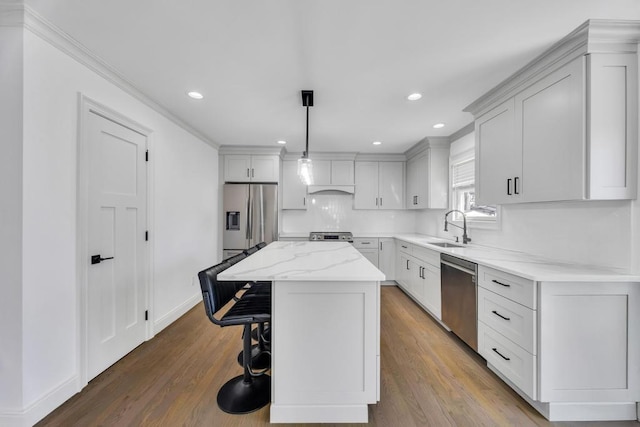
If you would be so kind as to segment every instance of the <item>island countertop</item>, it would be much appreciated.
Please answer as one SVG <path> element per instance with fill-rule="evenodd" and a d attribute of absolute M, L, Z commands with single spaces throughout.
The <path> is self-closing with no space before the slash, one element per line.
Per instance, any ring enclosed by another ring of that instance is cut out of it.
<path fill-rule="evenodd" d="M 308 281 L 384 281 L 386 276 L 372 264 L 356 249 L 350 243 L 334 242 L 294 242 L 276 241 L 219 274 L 219 280 Z"/>

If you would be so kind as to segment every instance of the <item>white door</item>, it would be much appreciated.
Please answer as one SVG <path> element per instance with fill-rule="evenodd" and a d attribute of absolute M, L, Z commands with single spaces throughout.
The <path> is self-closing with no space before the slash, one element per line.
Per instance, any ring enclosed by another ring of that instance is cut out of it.
<path fill-rule="evenodd" d="M 224 178 L 225 182 L 251 182 L 251 157 L 248 155 L 224 155 Z"/>
<path fill-rule="evenodd" d="M 147 278 L 145 241 L 147 208 L 146 137 L 121 125 L 90 112 L 88 118 L 87 146 L 89 163 L 88 182 L 89 197 L 88 245 L 87 322 L 87 368 L 88 380 L 92 379 L 145 340 L 145 293 Z"/>
<path fill-rule="evenodd" d="M 404 208 L 404 162 L 380 162 L 378 167 L 379 209 L 400 209 Z"/>
<path fill-rule="evenodd" d="M 379 201 L 378 196 L 378 162 L 355 162 L 355 184 L 354 205 L 354 209 L 378 209 L 378 205 Z"/>
<path fill-rule="evenodd" d="M 283 171 L 282 176 L 282 209 L 297 209 L 306 210 L 307 187 L 301 180 L 297 171 L 297 160 L 286 160 L 282 162 Z M 314 163 L 314 176 L 315 174 L 315 161 Z"/>
<path fill-rule="evenodd" d="M 263 156 L 258 155 L 254 156 L 251 156 L 251 182 L 279 182 L 279 163 L 280 159 L 279 156 L 267 155 Z"/>

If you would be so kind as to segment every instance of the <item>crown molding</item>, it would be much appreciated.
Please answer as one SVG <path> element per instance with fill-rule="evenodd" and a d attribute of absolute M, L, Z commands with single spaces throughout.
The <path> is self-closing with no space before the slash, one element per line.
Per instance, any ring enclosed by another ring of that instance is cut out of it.
<path fill-rule="evenodd" d="M 471 122 L 462 128 L 452 134 L 448 137 L 450 143 L 451 143 L 475 131 L 475 122 Z"/>
<path fill-rule="evenodd" d="M 557 69 L 578 57 L 590 53 L 635 53 L 640 39 L 640 21 L 606 20 L 588 20 L 498 85 L 466 107 L 463 111 L 472 113 L 476 117 L 487 111 L 506 99 L 512 96 L 538 76 L 545 74 Z"/>
<path fill-rule="evenodd" d="M 392 153 L 359 153 L 356 157 L 355 161 L 376 161 L 380 162 L 389 161 L 401 161 L 403 162 L 407 160 L 406 156 L 404 154 Z"/>
<path fill-rule="evenodd" d="M 220 145 L 219 148 L 219 155 L 277 155 L 283 158 L 284 152 L 284 148 L 280 147 L 257 146 L 239 145 Z"/>
<path fill-rule="evenodd" d="M 220 145 L 172 113 L 164 107 L 145 94 L 117 70 L 70 36 L 40 15 L 31 7 L 21 3 L 0 4 L 0 26 L 21 26 L 77 61 L 133 97 L 197 138 L 217 149 Z"/>
<path fill-rule="evenodd" d="M 406 158 L 406 159 L 410 159 L 428 149 L 448 149 L 450 146 L 450 137 L 425 137 L 420 141 L 410 148 L 404 153 Z"/>

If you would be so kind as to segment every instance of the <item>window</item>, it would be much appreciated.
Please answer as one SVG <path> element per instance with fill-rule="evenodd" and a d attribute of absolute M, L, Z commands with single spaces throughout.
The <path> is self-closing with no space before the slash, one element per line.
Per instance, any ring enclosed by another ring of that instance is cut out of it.
<path fill-rule="evenodd" d="M 475 201 L 475 160 L 473 152 L 469 152 L 464 155 L 459 156 L 455 159 L 451 159 L 451 198 L 452 208 L 464 212 L 468 222 L 494 222 L 497 218 L 497 206 L 489 206 L 477 205 Z M 455 211 L 453 219 L 462 221 L 462 216 Z"/>

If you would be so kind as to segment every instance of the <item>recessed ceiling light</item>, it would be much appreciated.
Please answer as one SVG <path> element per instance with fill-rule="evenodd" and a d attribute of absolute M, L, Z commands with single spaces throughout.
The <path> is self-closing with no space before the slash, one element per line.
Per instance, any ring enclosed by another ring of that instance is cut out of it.
<path fill-rule="evenodd" d="M 422 94 L 418 93 L 413 93 L 409 95 L 408 95 L 407 99 L 413 101 L 418 100 L 422 98 Z"/>
<path fill-rule="evenodd" d="M 279 140 L 278 139 L 277 144 L 284 145 L 288 142 L 285 141 L 283 140 Z"/>
<path fill-rule="evenodd" d="M 371 144 L 376 145 L 380 145 L 383 143 L 379 141 L 375 141 Z"/>
<path fill-rule="evenodd" d="M 201 93 L 194 91 L 190 91 L 192 92 L 188 92 L 188 96 L 194 99 L 203 99 L 204 97 Z"/>
<path fill-rule="evenodd" d="M 433 125 L 433 128 L 438 129 L 442 128 L 446 125 L 443 123 L 438 123 Z"/>

